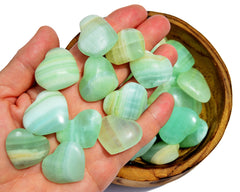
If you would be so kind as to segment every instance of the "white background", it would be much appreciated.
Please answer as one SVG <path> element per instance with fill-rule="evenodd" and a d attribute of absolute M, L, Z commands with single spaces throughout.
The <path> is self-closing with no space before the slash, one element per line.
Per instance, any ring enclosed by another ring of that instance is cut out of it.
<path fill-rule="evenodd" d="M 16 0 L 0 1 L 0 69 L 4 68 L 17 51 L 20 48 L 31 38 L 40 26 L 44 25 L 48 25 L 55 29 L 59 36 L 61 47 L 65 47 L 68 43 L 79 31 L 79 21 L 84 17 L 90 14 L 96 14 L 104 17 L 117 8 L 131 4 L 141 4 L 148 10 L 167 13 L 179 17 L 187 22 L 203 34 L 209 40 L 219 53 L 226 65 L 232 78 L 233 94 L 233 108 L 231 118 L 223 138 L 213 152 L 207 158 L 188 174 L 181 178 L 168 184 L 158 188 L 146 189 L 139 189 L 123 187 L 112 185 L 105 192 L 115 192 L 119 191 L 136 192 L 145 192 L 149 191 L 154 192 L 158 191 L 165 192 L 182 191 L 186 192 L 215 191 L 222 191 L 226 190 L 235 191 L 239 191 L 239 177 L 240 151 L 239 146 L 240 129 L 238 119 L 240 104 L 240 90 L 239 83 L 240 79 L 239 70 L 239 46 L 240 42 L 239 37 L 240 32 L 239 21 L 240 16 L 238 8 L 240 2 L 236 0 L 203 0 L 199 1 L 185 0 L 167 0 L 163 1 L 159 0 L 120 0 L 116 1 L 112 0 L 89 0 L 85 1 L 77 0 L 42 0 L 36 1 Z"/>

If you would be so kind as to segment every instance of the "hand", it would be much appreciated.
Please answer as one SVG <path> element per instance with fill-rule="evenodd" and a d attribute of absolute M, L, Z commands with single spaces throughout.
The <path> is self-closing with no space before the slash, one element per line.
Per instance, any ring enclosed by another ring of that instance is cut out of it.
<path fill-rule="evenodd" d="M 139 143 L 127 151 L 114 155 L 109 155 L 98 141 L 93 148 L 85 149 L 86 165 L 84 179 L 79 182 L 68 184 L 58 184 L 48 181 L 43 175 L 41 169 L 41 164 L 22 170 L 18 170 L 14 168 L 7 156 L 5 145 L 7 135 L 14 129 L 23 127 L 22 120 L 25 111 L 43 89 L 37 85 L 34 80 L 34 72 L 38 65 L 44 58 L 48 50 L 59 46 L 58 38 L 55 32 L 50 28 L 45 26 L 40 28 L 33 38 L 21 49 L 4 69 L 0 73 L 0 165 L 1 174 L 0 179 L 0 191 L 43 191 L 86 191 L 90 192 L 103 191 L 113 180 L 122 166 L 128 162 L 140 148 L 146 144 L 158 133 L 159 129 L 163 126 L 170 116 L 174 103 L 172 96 L 166 93 L 162 94 L 142 115 L 137 121 L 143 129 L 143 138 Z M 117 32 L 125 28 L 136 28 L 141 31 L 144 37 L 147 50 L 151 50 L 170 30 L 170 25 L 168 21 L 165 17 L 158 15 L 147 19 L 147 13 L 143 7 L 137 5 L 133 5 L 116 10 L 105 18 L 115 30 Z M 95 109 L 104 116 L 102 105 L 103 101 L 89 103 L 84 101 L 81 97 L 78 90 L 78 84 L 74 85 L 61 91 L 67 99 L 70 119 L 72 119 L 81 111 L 87 109 Z M 173 65 L 176 62 L 177 56 L 176 50 L 170 45 L 163 45 L 154 53 L 167 56 Z M 78 63 L 80 74 L 82 77 L 84 64 L 87 57 L 81 53 L 75 44 L 71 51 Z M 114 67 L 120 83 L 124 81 L 130 72 L 128 64 Z M 54 133 L 47 136 L 50 143 L 50 154 L 54 151 L 58 144 Z M 151 89 L 147 92 L 151 94 L 153 90 Z"/>

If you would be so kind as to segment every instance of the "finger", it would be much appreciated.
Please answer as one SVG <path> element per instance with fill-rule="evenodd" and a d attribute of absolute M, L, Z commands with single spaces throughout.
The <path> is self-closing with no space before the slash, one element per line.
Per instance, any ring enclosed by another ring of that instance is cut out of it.
<path fill-rule="evenodd" d="M 116 10 L 110 14 L 105 18 L 117 33 L 123 29 L 130 28 L 135 28 L 147 18 L 147 13 L 145 9 L 142 6 L 138 5 L 130 5 Z"/>
<path fill-rule="evenodd" d="M 142 33 L 145 40 L 145 46 L 146 50 L 150 50 L 149 51 L 159 42 L 169 33 L 170 29 L 170 24 L 167 18 L 161 15 L 156 15 L 147 19 L 147 20 L 137 27 L 138 30 Z"/>
<path fill-rule="evenodd" d="M 161 55 L 169 59 L 173 67 L 176 62 L 178 57 L 178 55 L 176 50 L 172 45 L 168 44 L 164 44 L 162 45 L 155 50 L 154 54 L 157 55 Z"/>
<path fill-rule="evenodd" d="M 0 97 L 4 98 L 9 97 L 14 97 L 18 96 L 25 91 L 31 87 L 34 81 L 34 73 L 36 68 L 44 58 L 48 50 L 55 47 L 59 47 L 59 41 L 57 36 L 54 30 L 49 27 L 45 26 L 40 28 L 31 40 L 22 48 L 21 48 L 10 62 L 0 73 Z"/>

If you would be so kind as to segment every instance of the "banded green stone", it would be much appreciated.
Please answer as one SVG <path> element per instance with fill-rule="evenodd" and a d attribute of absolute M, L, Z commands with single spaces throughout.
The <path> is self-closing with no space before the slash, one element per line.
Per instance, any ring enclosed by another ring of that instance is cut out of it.
<path fill-rule="evenodd" d="M 90 15 L 86 17 L 80 22 L 80 24 L 81 34 L 80 34 L 78 42 L 78 47 L 81 52 L 88 56 L 94 56 L 96 57 L 105 55 L 114 45 L 117 42 L 118 36 L 117 34 L 108 22 L 103 18 L 96 15 Z"/>
<path fill-rule="evenodd" d="M 34 135 L 25 129 L 21 128 L 18 128 L 9 133 L 6 140 L 6 150 L 9 158 L 16 169 L 22 169 L 30 167 L 39 163 L 46 157 L 49 152 L 50 147 L 49 142 L 47 138 L 43 136 L 38 136 Z"/>
<path fill-rule="evenodd" d="M 102 125 L 98 139 L 107 152 L 112 155 L 115 154 L 122 152 L 132 147 L 138 143 L 142 137 L 142 129 L 138 123 L 132 120 L 129 120 L 121 118 L 111 115 L 107 116 L 105 116 L 102 121 Z"/>
<path fill-rule="evenodd" d="M 159 134 L 161 138 L 165 143 L 170 144 L 177 144 L 184 140 L 188 135 L 192 133 L 197 129 L 197 125 L 199 120 L 197 113 L 189 108 L 183 107 L 174 107 L 173 111 L 169 119 L 165 125 L 160 129 Z"/>
<path fill-rule="evenodd" d="M 179 144 L 170 145 L 165 143 L 161 141 L 155 144 L 142 156 L 141 157 L 143 160 L 153 164 L 160 165 L 169 163 L 175 160 L 179 157 Z"/>
<path fill-rule="evenodd" d="M 118 40 L 116 44 L 114 46 L 106 55 L 106 57 L 111 63 L 119 65 L 122 64 L 135 60 L 143 56 L 145 51 L 145 43 L 144 38 L 141 32 L 136 29 L 128 28 L 130 29 L 125 29 L 120 31 L 118 34 Z"/>
<path fill-rule="evenodd" d="M 204 103 L 208 102 L 210 100 L 211 94 L 210 89 L 204 77 L 201 72 L 194 68 L 191 68 L 191 69 L 187 71 L 180 74 L 179 75 L 177 81 L 179 87 L 189 95 L 198 101 Z"/>
<path fill-rule="evenodd" d="M 59 132 L 57 132 L 56 137 L 57 135 L 57 140 L 61 143 L 67 141 L 71 141 L 76 142 L 80 144 L 82 148 L 88 148 L 93 147 L 97 140 L 100 131 L 102 120 L 100 113 L 95 110 L 91 109 L 87 109 L 87 110 L 82 111 L 72 120 L 70 120 L 68 126 L 63 130 Z"/>
<path fill-rule="evenodd" d="M 125 85 L 119 90 L 113 92 L 106 96 L 104 100 L 103 107 L 106 114 L 116 116 L 127 119 L 137 120 L 145 109 L 147 104 L 147 93 L 146 89 L 142 86 L 136 83 L 131 82 Z"/>
<path fill-rule="evenodd" d="M 166 57 L 158 55 L 155 55 L 148 51 L 145 51 L 145 52 L 144 56 L 138 59 L 131 62 L 130 63 L 130 68 L 132 73 L 135 78 L 140 84 L 146 88 L 151 88 L 156 87 L 162 84 L 170 79 L 172 75 L 172 67 L 171 63 Z"/>
<path fill-rule="evenodd" d="M 100 100 L 107 96 L 110 93 L 116 89 L 118 85 L 118 80 L 114 69 L 112 65 L 106 58 L 102 57 L 89 57 L 85 63 L 84 69 L 84 73 L 83 77 L 80 82 L 79 89 L 81 95 L 85 100 L 90 102 Z"/>
<path fill-rule="evenodd" d="M 78 143 L 72 142 L 64 142 L 59 145 L 53 153 L 45 158 L 42 163 L 42 171 L 45 177 L 49 180 L 56 183 L 69 183 L 76 182 L 82 180 L 84 176 L 85 166 L 85 157 L 84 152 L 80 145 Z"/>
<path fill-rule="evenodd" d="M 67 126 L 69 119 L 67 102 L 64 96 L 58 91 L 43 91 L 38 95 L 36 99 L 27 109 L 24 114 L 23 119 L 23 124 L 26 129 L 31 132 L 37 135 L 45 135 L 57 132 L 62 130 Z"/>
<path fill-rule="evenodd" d="M 79 72 L 77 64 L 75 59 L 71 53 L 67 50 L 62 48 L 53 48 L 55 49 L 51 49 L 46 55 L 45 58 L 40 64 L 37 68 L 35 72 L 35 77 L 36 81 L 39 85 L 47 90 L 54 91 L 63 89 L 68 87 L 78 82 L 80 75 L 79 77 Z"/>

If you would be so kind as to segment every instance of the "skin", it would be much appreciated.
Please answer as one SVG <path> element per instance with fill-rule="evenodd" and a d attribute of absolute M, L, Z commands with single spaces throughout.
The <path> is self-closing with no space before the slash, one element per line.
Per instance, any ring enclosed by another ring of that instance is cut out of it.
<path fill-rule="evenodd" d="M 17 53 L 9 63 L 0 73 L 0 133 L 1 137 L 0 142 L 0 168 L 1 172 L 0 181 L 0 191 L 7 191 L 9 192 L 22 191 L 28 192 L 33 191 L 56 192 L 62 191 L 66 192 L 71 191 L 86 191 L 91 192 L 104 191 L 111 183 L 119 171 L 121 167 L 129 161 L 139 149 L 149 142 L 158 132 L 160 128 L 164 125 L 170 116 L 173 108 L 174 102 L 172 96 L 167 93 L 162 94 L 142 115 L 137 121 L 143 129 L 143 137 L 139 143 L 127 151 L 114 155 L 109 155 L 97 140 L 95 146 L 89 149 L 85 149 L 86 165 L 84 179 L 79 182 L 67 184 L 58 184 L 48 181 L 43 175 L 41 169 L 41 164 L 22 170 L 15 169 L 9 160 L 5 148 L 5 142 L 8 134 L 14 129 L 23 127 L 22 120 L 24 112 L 43 89 L 37 85 L 34 80 L 34 72 L 38 65 L 43 60 L 46 53 L 51 49 L 59 46 L 59 40 L 54 30 L 49 27 L 45 26 L 40 28 L 31 40 L 22 48 Z M 160 15 L 154 16 L 147 19 L 147 13 L 145 9 L 138 5 L 132 5 L 116 10 L 105 18 L 115 30 L 117 32 L 126 28 L 135 28 L 141 31 L 144 37 L 147 50 L 151 50 L 170 30 L 170 25 L 167 19 Z M 79 112 L 90 108 L 98 111 L 105 117 L 102 106 L 103 101 L 89 103 L 83 100 L 78 92 L 78 83 L 61 91 L 67 99 L 69 110 L 69 115 L 72 120 Z M 174 64 L 177 59 L 177 51 L 170 45 L 165 45 L 156 50 L 155 54 L 164 55 Z M 80 52 L 75 44 L 71 51 L 75 58 L 76 58 L 81 76 L 83 75 L 84 62 L 88 58 Z M 131 73 L 127 64 L 119 66 L 114 66 L 120 84 Z M 50 143 L 50 153 L 54 152 L 58 144 L 54 133 L 47 136 Z M 150 95 L 154 89 L 149 89 L 148 94 Z"/>

